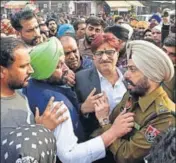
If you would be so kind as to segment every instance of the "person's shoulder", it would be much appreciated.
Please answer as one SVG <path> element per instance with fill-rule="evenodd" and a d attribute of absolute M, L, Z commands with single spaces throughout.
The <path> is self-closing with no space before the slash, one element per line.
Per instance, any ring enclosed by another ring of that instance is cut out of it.
<path fill-rule="evenodd" d="M 82 58 L 83 62 L 89 62 L 93 63 L 93 60 L 87 56 L 83 56 Z"/>
<path fill-rule="evenodd" d="M 83 46 L 84 38 L 80 39 L 77 41 L 78 47 Z"/>
<path fill-rule="evenodd" d="M 76 76 L 76 78 L 83 77 L 81 76 L 86 76 L 92 72 L 93 71 L 93 67 L 85 69 L 84 69 L 80 71 L 79 71 L 75 74 Z"/>
<path fill-rule="evenodd" d="M 93 64 L 93 62 L 90 58 L 86 57 L 83 57 L 82 60 L 82 66 L 84 69 L 91 68 Z"/>
<path fill-rule="evenodd" d="M 65 95 L 61 93 L 56 90 L 52 89 L 45 89 L 44 91 L 43 89 L 42 95 L 43 97 L 48 98 L 48 99 L 52 97 L 52 96 L 55 97 L 55 101 L 59 101 L 57 100 L 61 101 L 65 101 L 69 99 L 65 96 Z"/>
<path fill-rule="evenodd" d="M 176 105 L 175 104 L 167 95 L 166 93 L 165 95 L 161 95 L 157 97 L 159 98 L 156 98 L 155 103 L 156 108 L 156 112 L 158 115 L 168 113 L 175 113 L 175 109 Z"/>
<path fill-rule="evenodd" d="M 24 88 L 23 89 L 23 93 L 28 96 L 29 94 L 33 95 L 31 94 L 39 94 L 40 95 L 43 91 L 44 90 L 48 88 L 48 85 L 45 83 L 34 79 L 30 79 L 28 85 Z"/>

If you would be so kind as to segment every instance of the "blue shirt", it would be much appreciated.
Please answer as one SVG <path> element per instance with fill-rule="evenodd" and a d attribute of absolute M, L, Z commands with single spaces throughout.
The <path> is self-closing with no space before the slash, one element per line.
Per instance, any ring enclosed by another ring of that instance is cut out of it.
<path fill-rule="evenodd" d="M 90 68 L 94 65 L 93 64 L 92 60 L 85 56 L 86 57 L 81 57 L 81 65 L 76 71 L 76 72 L 86 69 Z"/>

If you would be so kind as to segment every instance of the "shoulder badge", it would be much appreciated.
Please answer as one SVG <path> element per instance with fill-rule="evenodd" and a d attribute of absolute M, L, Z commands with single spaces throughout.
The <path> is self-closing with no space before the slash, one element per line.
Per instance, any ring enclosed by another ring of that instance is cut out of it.
<path fill-rule="evenodd" d="M 161 103 L 157 104 L 156 109 L 157 114 L 161 114 L 169 112 L 168 108 L 166 107 L 160 102 Z"/>
<path fill-rule="evenodd" d="M 160 131 L 153 127 L 154 126 L 149 125 L 145 132 L 145 137 L 147 141 L 147 142 L 152 143 L 153 143 L 155 138 L 160 132 Z"/>

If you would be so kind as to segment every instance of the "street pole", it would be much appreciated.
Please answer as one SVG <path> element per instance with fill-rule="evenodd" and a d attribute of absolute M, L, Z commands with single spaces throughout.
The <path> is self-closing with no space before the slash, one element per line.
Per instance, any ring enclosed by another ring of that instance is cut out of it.
<path fill-rule="evenodd" d="M 49 12 L 51 12 L 51 0 L 49 0 Z"/>

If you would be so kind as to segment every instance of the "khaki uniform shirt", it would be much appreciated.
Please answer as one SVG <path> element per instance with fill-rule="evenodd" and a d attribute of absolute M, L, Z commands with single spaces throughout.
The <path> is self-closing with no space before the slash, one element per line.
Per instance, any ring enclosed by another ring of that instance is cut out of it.
<path fill-rule="evenodd" d="M 110 147 L 111 152 L 112 152 L 117 163 L 143 163 L 144 158 L 148 153 L 155 138 L 160 132 L 164 131 L 171 125 L 175 125 L 175 116 L 171 112 L 175 113 L 175 105 L 168 97 L 168 96 L 161 86 L 154 91 L 150 94 L 146 96 L 141 98 L 137 101 L 132 100 L 128 93 L 125 94 L 120 104 L 118 104 L 112 113 L 110 119 L 112 123 L 122 110 L 126 107 L 129 112 L 134 112 L 135 114 L 134 121 L 135 119 L 135 126 L 132 131 L 123 137 L 115 141 Z M 107 125 L 103 127 L 104 131 L 111 127 Z"/>
<path fill-rule="evenodd" d="M 84 39 L 80 39 L 78 42 L 78 46 L 79 50 L 81 56 L 85 56 L 91 59 L 92 59 L 93 55 L 93 53 L 92 53 L 90 45 L 87 44 L 85 38 Z"/>

